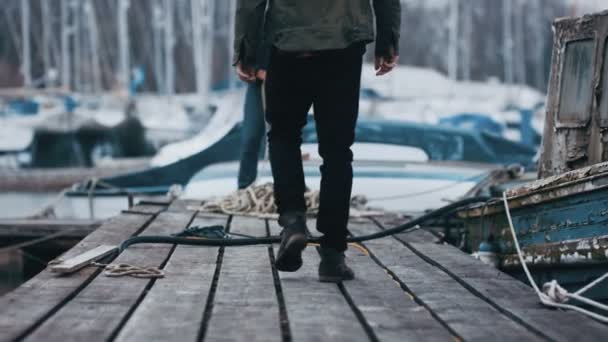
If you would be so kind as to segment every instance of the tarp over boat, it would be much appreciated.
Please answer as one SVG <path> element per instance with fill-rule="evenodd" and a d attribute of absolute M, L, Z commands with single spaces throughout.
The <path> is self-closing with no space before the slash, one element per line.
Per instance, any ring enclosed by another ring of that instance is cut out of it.
<path fill-rule="evenodd" d="M 487 163 L 506 165 L 516 163 L 524 165 L 530 165 L 536 152 L 533 148 L 487 132 L 480 132 L 457 128 L 398 121 L 359 119 L 356 129 L 356 142 L 388 144 L 415 147 L 425 152 L 430 160 L 442 160 Z M 154 167 L 144 171 L 108 178 L 102 181 L 116 187 L 130 189 L 134 191 L 156 193 L 165 192 L 173 184 L 185 185 L 194 174 L 206 166 L 214 163 L 238 160 L 240 156 L 241 128 L 240 124 L 235 124 L 227 134 L 206 148 L 192 155 L 164 166 Z M 317 139 L 314 121 L 311 117 L 303 132 L 303 143 L 316 143 Z M 80 191 L 87 192 L 84 186 Z"/>

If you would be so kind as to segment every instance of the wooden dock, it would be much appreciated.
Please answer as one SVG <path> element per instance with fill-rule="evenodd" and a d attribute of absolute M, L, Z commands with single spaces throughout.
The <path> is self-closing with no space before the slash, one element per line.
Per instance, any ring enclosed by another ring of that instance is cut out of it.
<path fill-rule="evenodd" d="M 113 278 L 104 276 L 98 267 L 88 267 L 68 276 L 57 276 L 47 269 L 12 292 L 0 298 L 0 341 L 26 340 L 37 341 L 336 341 L 605 341 L 608 335 L 608 326 L 576 313 L 553 310 L 542 307 L 529 287 L 449 245 L 437 244 L 434 235 L 421 230 L 365 243 L 370 255 L 356 249 L 348 249 L 347 258 L 357 275 L 356 280 L 336 285 L 318 282 L 316 272 L 319 256 L 314 246 L 305 249 L 303 269 L 295 273 L 279 273 L 272 267 L 278 246 L 216 248 L 152 244 L 132 246 L 111 262 L 161 267 L 166 275 L 162 279 Z M 277 222 L 241 217 L 208 217 L 186 209 L 188 201 L 164 202 L 141 203 L 103 224 L 63 256 L 74 256 L 103 244 L 116 244 L 133 235 L 165 235 L 178 232 L 191 225 L 223 224 L 231 231 L 251 235 L 278 234 Z M 351 223 L 349 228 L 354 235 L 376 232 L 397 223 L 382 219 Z"/>

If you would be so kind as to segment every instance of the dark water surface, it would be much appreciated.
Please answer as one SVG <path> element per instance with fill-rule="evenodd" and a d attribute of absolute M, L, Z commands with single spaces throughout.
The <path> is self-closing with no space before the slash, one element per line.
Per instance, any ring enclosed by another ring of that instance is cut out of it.
<path fill-rule="evenodd" d="M 74 239 L 67 239 L 42 243 L 34 246 L 26 247 L 21 249 L 7 250 L 2 248 L 24 241 L 15 239 L 10 241 L 3 241 L 0 245 L 0 296 L 5 294 L 16 288 L 37 274 L 45 268 L 48 262 L 54 259 L 65 251 L 69 249 L 80 240 Z"/>

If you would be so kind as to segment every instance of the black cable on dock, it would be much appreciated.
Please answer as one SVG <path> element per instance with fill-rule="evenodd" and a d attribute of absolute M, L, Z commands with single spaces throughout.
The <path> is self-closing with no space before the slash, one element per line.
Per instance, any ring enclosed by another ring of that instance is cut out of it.
<path fill-rule="evenodd" d="M 190 237 L 162 236 L 136 236 L 128 239 L 122 242 L 119 247 L 119 252 L 123 251 L 130 246 L 137 244 L 148 243 L 176 244 L 181 245 L 227 247 L 234 246 L 243 246 L 264 245 L 276 243 L 280 243 L 281 240 L 279 236 L 247 238 L 227 239 L 214 239 Z M 385 237 L 405 232 L 409 230 L 414 229 L 419 225 L 429 220 L 445 216 L 456 210 L 475 204 L 485 202 L 491 199 L 491 197 L 482 196 L 463 199 L 422 215 L 404 224 L 382 231 L 376 233 L 347 238 L 347 242 L 357 243 Z M 320 243 L 320 237 L 313 237 L 308 240 L 309 243 Z"/>

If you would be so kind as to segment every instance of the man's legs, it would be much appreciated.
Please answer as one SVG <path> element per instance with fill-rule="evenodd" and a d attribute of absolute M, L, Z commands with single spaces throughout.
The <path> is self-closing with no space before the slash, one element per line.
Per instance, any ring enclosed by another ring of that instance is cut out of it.
<path fill-rule="evenodd" d="M 257 176 L 258 159 L 263 155 L 265 147 L 265 125 L 261 91 L 262 83 L 257 81 L 247 85 L 246 97 L 244 107 L 244 117 L 242 125 L 241 152 L 241 157 L 238 178 L 238 189 L 246 188 L 254 182 Z"/>
<path fill-rule="evenodd" d="M 312 102 L 309 76 L 305 71 L 309 66 L 309 61 L 289 55 L 285 55 L 275 51 L 272 56 L 266 82 L 267 92 L 266 102 L 267 106 L 266 118 L 270 126 L 268 134 L 269 148 L 269 154 L 274 181 L 274 189 L 279 215 L 291 212 L 305 212 L 306 208 L 304 199 L 305 183 L 300 145 L 302 141 L 301 136 L 301 130 L 305 126 L 308 112 Z"/>
<path fill-rule="evenodd" d="M 301 252 L 306 247 L 306 223 L 305 218 L 306 206 L 304 198 L 305 184 L 300 146 L 302 141 L 301 136 L 301 131 L 306 122 L 307 114 L 312 102 L 311 89 L 311 61 L 287 54 L 283 54 L 275 50 L 272 54 L 266 82 L 267 95 L 266 100 L 267 106 L 266 117 L 270 127 L 268 134 L 270 159 L 274 182 L 274 193 L 279 215 L 279 224 L 283 227 L 282 236 L 282 241 L 275 264 L 277 269 L 283 271 L 295 271 L 302 266 Z"/>
<path fill-rule="evenodd" d="M 315 87 L 314 106 L 315 118 L 319 143 L 319 153 L 323 159 L 319 212 L 317 222 L 317 228 L 323 235 L 321 245 L 341 252 L 347 249 L 346 242 L 353 174 L 352 165 L 352 153 L 350 149 L 355 137 L 355 127 L 358 113 L 362 57 L 364 50 L 363 46 L 357 45 L 346 49 L 333 52 L 323 56 L 323 60 L 319 65 L 319 79 Z"/>

